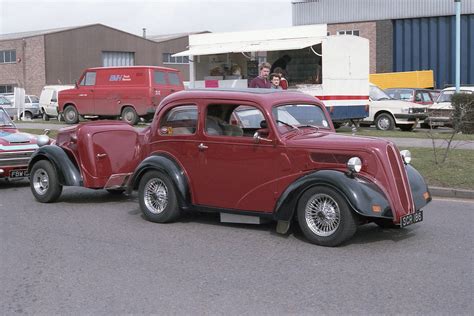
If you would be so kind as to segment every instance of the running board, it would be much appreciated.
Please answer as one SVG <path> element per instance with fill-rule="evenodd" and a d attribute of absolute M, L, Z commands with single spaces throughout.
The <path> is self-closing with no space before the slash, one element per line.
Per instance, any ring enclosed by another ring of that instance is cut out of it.
<path fill-rule="evenodd" d="M 230 223 L 251 224 L 260 224 L 267 223 L 270 221 L 267 219 L 265 219 L 258 216 L 244 215 L 238 214 L 222 213 L 221 211 L 220 216 L 220 222 L 225 223 Z"/>

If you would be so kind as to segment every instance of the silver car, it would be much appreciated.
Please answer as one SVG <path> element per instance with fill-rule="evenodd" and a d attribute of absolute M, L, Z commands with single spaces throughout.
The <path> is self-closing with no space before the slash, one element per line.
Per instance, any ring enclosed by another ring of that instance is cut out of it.
<path fill-rule="evenodd" d="M 31 119 L 40 115 L 39 104 L 39 98 L 34 95 L 25 95 L 24 115 L 26 119 Z M 15 105 L 14 98 L 14 94 L 9 94 L 7 95 L 3 95 L 3 98 L 7 100 L 8 102 L 3 101 L 2 105 L 12 119 L 18 113 L 18 109 Z M 23 117 L 23 112 L 20 108 L 21 114 L 20 112 L 20 117 Z"/>

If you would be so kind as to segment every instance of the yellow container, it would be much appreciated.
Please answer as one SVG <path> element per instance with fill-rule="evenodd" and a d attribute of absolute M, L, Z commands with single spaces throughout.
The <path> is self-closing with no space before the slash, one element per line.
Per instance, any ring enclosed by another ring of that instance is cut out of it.
<path fill-rule="evenodd" d="M 396 72 L 389 73 L 371 74 L 370 73 L 369 78 L 370 82 L 378 86 L 382 89 L 393 88 L 434 88 L 434 76 L 432 70 L 424 70 L 422 71 Z"/>

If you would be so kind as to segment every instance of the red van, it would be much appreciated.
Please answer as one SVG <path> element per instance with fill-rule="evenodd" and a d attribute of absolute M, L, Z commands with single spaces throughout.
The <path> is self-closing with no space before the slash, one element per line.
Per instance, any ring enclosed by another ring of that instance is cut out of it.
<path fill-rule="evenodd" d="M 58 105 L 66 123 L 71 124 L 78 123 L 80 115 L 98 116 L 100 118 L 116 118 L 121 117 L 123 121 L 133 125 L 137 123 L 140 117 L 151 119 L 160 100 L 173 92 L 183 90 L 184 86 L 179 71 L 171 68 L 151 66 L 134 66 L 130 67 L 104 67 L 90 68 L 85 70 L 75 88 L 61 91 L 59 95 Z"/>

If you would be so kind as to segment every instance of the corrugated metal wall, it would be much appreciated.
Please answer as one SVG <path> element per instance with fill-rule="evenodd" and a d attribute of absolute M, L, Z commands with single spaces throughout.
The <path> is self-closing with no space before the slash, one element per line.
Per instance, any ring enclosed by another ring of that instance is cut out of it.
<path fill-rule="evenodd" d="M 446 85 L 453 85 L 455 81 L 455 16 L 446 16 L 444 17 L 437 17 L 413 19 L 401 19 L 393 21 L 393 38 L 394 42 L 393 71 L 433 70 L 437 88 L 442 88 Z M 469 15 L 462 15 L 461 24 L 461 84 L 474 84 L 474 14 Z"/>
<path fill-rule="evenodd" d="M 395 19 L 454 15 L 455 10 L 453 0 L 314 0 L 310 1 L 294 1 L 292 4 L 292 25 L 325 24 Z M 474 0 L 462 0 L 462 14 L 474 14 Z"/>

